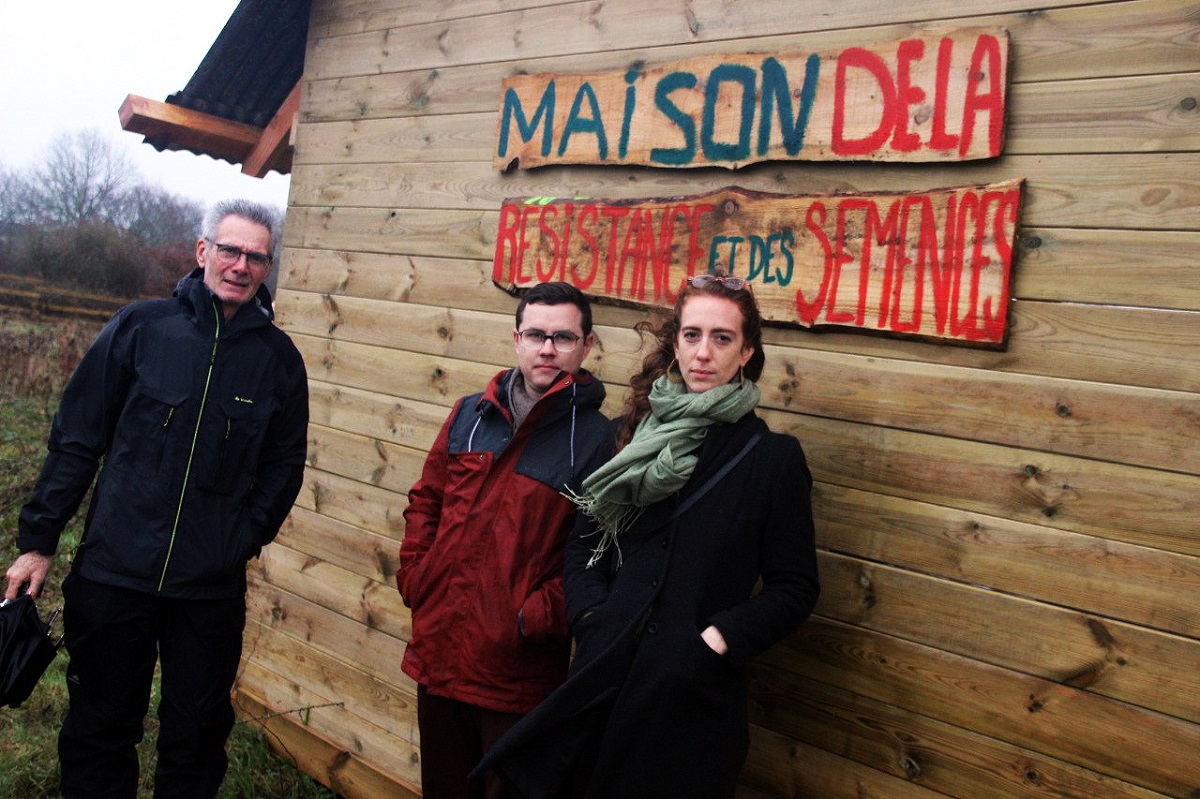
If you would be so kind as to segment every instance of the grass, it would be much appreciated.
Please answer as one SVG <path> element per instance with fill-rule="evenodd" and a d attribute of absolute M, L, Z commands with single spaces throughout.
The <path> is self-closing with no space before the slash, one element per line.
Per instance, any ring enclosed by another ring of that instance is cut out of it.
<path fill-rule="evenodd" d="M 64 673 L 67 660 L 65 652 L 54 661 L 28 701 L 15 710 L 0 706 L 0 796 L 40 799 L 58 796 L 57 733 L 68 704 Z M 15 534 L 20 507 L 30 494 L 45 452 L 44 446 L 57 395 L 18 392 L 0 387 L 0 527 L 6 539 L 0 550 L 1 570 L 16 558 Z M 235 726 L 228 745 L 230 767 L 219 795 L 223 799 L 279 798 L 327 799 L 336 795 L 274 754 L 260 730 L 240 720 Z M 63 535 L 48 583 L 39 605 L 44 619 L 61 600 L 60 584 L 69 567 L 69 558 L 79 540 L 84 512 L 82 508 Z M 153 710 L 158 696 L 157 676 L 152 689 L 151 711 L 146 720 L 146 736 L 139 749 L 141 772 L 138 797 L 152 797 L 154 757 L 157 723 Z M 55 624 L 55 632 L 61 632 L 60 622 Z"/>

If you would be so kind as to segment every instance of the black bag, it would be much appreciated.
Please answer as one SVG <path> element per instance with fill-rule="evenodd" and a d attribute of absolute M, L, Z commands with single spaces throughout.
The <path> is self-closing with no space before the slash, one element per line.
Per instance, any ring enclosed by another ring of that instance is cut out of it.
<path fill-rule="evenodd" d="M 52 641 L 50 624 L 41 620 L 32 597 L 23 594 L 15 600 L 0 604 L 0 704 L 15 708 L 28 698 L 44 672 L 55 657 L 63 640 Z M 49 622 L 58 616 L 57 610 Z"/>

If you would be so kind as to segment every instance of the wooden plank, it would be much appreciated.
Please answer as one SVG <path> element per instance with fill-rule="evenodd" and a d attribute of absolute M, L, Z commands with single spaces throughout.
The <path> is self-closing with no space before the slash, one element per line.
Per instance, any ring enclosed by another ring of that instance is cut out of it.
<path fill-rule="evenodd" d="M 348 619 L 405 641 L 411 639 L 411 616 L 398 594 L 393 574 L 382 580 L 362 575 L 363 564 L 353 569 L 323 560 L 309 553 L 291 547 L 287 541 L 278 541 L 265 548 L 261 557 L 251 562 L 251 571 L 256 580 L 304 598 Z"/>
<path fill-rule="evenodd" d="M 440 358 L 450 356 L 479 366 L 481 379 L 476 385 L 464 384 L 463 395 L 480 392 L 495 372 L 515 365 L 512 337 L 514 319 L 508 315 L 475 313 L 469 310 L 375 301 L 342 296 L 335 298 L 311 294 L 294 294 L 284 291 L 284 299 L 292 307 L 281 326 L 294 336 L 327 337 L 333 341 L 390 348 L 403 345 L 404 355 L 395 356 L 414 358 L 419 354 Z M 632 323 L 620 328 L 593 325 L 596 343 L 582 365 L 611 387 L 605 407 L 615 411 L 620 399 L 620 388 L 640 365 L 639 338 L 630 328 Z M 428 394 L 414 386 L 403 392 L 406 396 L 429 400 Z M 413 364 L 410 375 L 441 367 Z M 445 397 L 451 403 L 458 397 Z M 502 294 L 493 286 L 490 291 Z"/>
<path fill-rule="evenodd" d="M 1143 707 L 1195 723 L 1200 723 L 1200 646 L 1196 639 L 1168 634 L 995 591 L 938 579 L 831 553 L 819 553 L 822 590 L 816 612 L 828 618 L 894 636 Z M 1196 583 L 1188 594 L 1195 595 Z"/>
<path fill-rule="evenodd" d="M 1019 240 L 1019 267 L 1014 274 L 1014 294 L 1016 298 L 1200 311 L 1200 271 L 1193 267 L 1191 254 L 1200 244 L 1200 237 L 1194 232 L 1159 231 L 1151 232 L 1075 229 L 1068 228 L 1023 228 Z"/>
<path fill-rule="evenodd" d="M 877 770 L 859 765 L 839 756 L 756 725 L 752 725 L 750 750 L 740 780 L 738 799 L 776 799 L 780 797 L 820 797 L 824 799 L 942 799 L 944 795 Z"/>
<path fill-rule="evenodd" d="M 1200 313 L 1051 303 L 1019 303 L 1013 317 L 1008 356 L 1019 360 L 1036 359 L 1040 364 L 1030 371 L 1039 374 L 1191 392 L 1200 391 L 1200 360 L 1195 357 L 1200 341 Z M 1195 420 L 1190 414 L 1180 423 L 1188 425 Z"/>
<path fill-rule="evenodd" d="M 761 414 L 772 428 L 795 435 L 803 445 L 816 480 L 1023 522 L 1196 556 L 1200 554 L 1200 542 L 1195 534 L 1195 519 L 1200 517 L 1200 478 L 1146 469 L 831 420 L 768 411 Z"/>
<path fill-rule="evenodd" d="M 381 678 L 399 687 L 406 687 L 415 693 L 414 683 L 398 667 L 405 648 L 405 641 L 333 612 L 312 601 L 264 582 L 250 575 L 251 588 L 247 595 L 247 620 L 289 636 L 297 642 L 337 659 L 356 664 L 357 668 Z M 255 644 L 254 636 L 248 635 L 244 645 L 244 657 L 252 661 Z"/>
<path fill-rule="evenodd" d="M 260 139 L 261 129 L 251 125 L 233 121 L 202 112 L 133 95 L 127 95 L 118 112 L 123 130 L 144 135 L 151 140 L 165 140 L 180 149 L 240 163 Z"/>
<path fill-rule="evenodd" d="M 1190 600 L 1200 585 L 1200 558 L 995 517 L 818 482 L 812 495 L 819 545 L 823 549 L 1120 620 L 1195 638 L 1200 632 L 1200 607 Z"/>
<path fill-rule="evenodd" d="M 1035 375 L 1194 392 L 1200 374 L 1191 367 L 1200 365 L 1192 355 L 1195 344 L 1185 340 L 1197 326 L 1195 313 L 1156 312 L 1130 308 L 1063 303 L 1017 302 L 1013 304 L 1014 327 L 1022 329 L 1011 336 L 1008 352 L 974 350 L 831 331 L 812 336 L 805 331 L 765 327 L 764 342 L 779 346 L 946 365 L 957 365 L 1003 373 Z M 1024 337 L 1029 331 L 1037 331 L 1031 340 Z M 1121 340 L 1122 331 L 1129 331 L 1129 338 Z"/>
<path fill-rule="evenodd" d="M 767 409 L 761 415 L 776 429 L 796 435 L 805 447 L 809 463 L 818 480 L 840 486 L 944 505 L 952 508 L 1189 555 L 1200 555 L 1192 524 L 1200 498 L 1200 477 L 884 428 Z M 298 504 L 398 539 L 402 533 L 405 479 L 395 479 L 396 492 L 310 466 Z M 368 461 L 375 447 L 359 437 L 358 447 L 333 459 L 334 469 L 341 460 L 351 464 L 350 477 L 372 476 L 377 466 L 353 466 Z M 354 439 L 331 432 L 324 434 L 331 448 Z M 418 458 L 415 452 L 411 459 L 415 468 Z"/>
<path fill-rule="evenodd" d="M 1157 436 L 1164 439 L 1172 431 L 1186 435 L 1196 424 L 1194 393 L 1200 391 L 1200 361 L 1191 356 L 1200 345 L 1200 324 L 1196 313 L 1048 303 L 1015 303 L 1013 315 L 1014 330 L 1007 352 L 973 351 L 950 355 L 947 348 L 910 342 L 886 344 L 869 337 L 767 330 L 768 378 L 761 384 L 767 392 L 777 385 L 779 407 L 794 407 L 804 378 L 800 366 L 811 357 L 815 370 L 838 359 L 838 355 L 820 356 L 815 351 L 930 363 L 924 367 L 884 364 L 902 382 L 905 374 L 968 385 L 984 385 L 997 395 L 1026 395 L 1016 402 L 1029 405 L 1031 417 L 1069 437 L 1073 429 L 1085 452 L 1114 445 L 1096 438 L 1086 445 L 1089 421 L 1102 425 L 1104 416 L 1113 412 L 1096 409 L 1095 402 L 1115 389 L 1081 386 L 1071 382 L 1081 380 L 1124 386 L 1140 386 L 1187 394 L 1159 394 L 1142 390 L 1117 391 L 1144 409 L 1156 399 L 1164 404 L 1155 416 L 1168 427 Z M 433 350 L 436 361 L 405 351 L 360 346 L 359 342 L 316 338 L 323 319 L 337 320 L 347 334 L 361 337 L 358 310 L 371 302 L 339 297 L 340 317 L 328 310 L 292 315 L 282 308 L 283 327 L 297 339 L 312 378 L 430 402 L 450 404 L 459 396 L 480 390 L 495 372 L 508 365 L 496 351 L 495 363 L 467 366 L 441 358 L 445 337 L 429 328 L 423 336 L 400 323 L 395 336 L 382 332 L 365 341 L 374 345 L 399 338 L 401 331 L 414 350 Z M 640 362 L 637 338 L 626 329 L 603 325 L 596 328 L 602 346 L 593 351 L 585 365 L 609 385 L 624 384 Z M 1004 431 L 1005 414 L 986 423 L 1004 436 L 1027 440 L 1037 431 Z M 329 372 L 339 361 L 338 370 L 385 370 L 358 378 L 329 380 Z M 990 370 L 994 375 L 962 375 L 932 364 Z M 394 318 L 408 306 L 376 304 L 377 312 Z M 454 394 L 445 381 L 456 378 L 462 367 L 478 377 L 463 374 L 456 384 L 462 391 Z M 1005 375 L 1043 375 L 1043 381 L 1009 379 Z M 1116 446 L 1117 450 L 1137 451 L 1137 442 L 1127 441 Z M 1161 463 L 1145 452 L 1129 461 Z M 319 306 L 316 296 L 302 298 L 305 309 Z M 490 340 L 500 341 L 500 320 L 493 317 L 496 328 Z M 397 367 L 404 367 L 405 382 L 393 381 Z M 417 374 L 429 374 L 428 382 L 414 381 Z M 862 413 L 874 413 L 874 405 L 868 402 Z M 1175 419 L 1158 415 L 1178 412 Z M 906 412 L 920 416 L 919 407 Z M 1183 470 L 1193 461 L 1185 456 Z M 619 401 L 617 390 L 609 400 Z"/>
<path fill-rule="evenodd" d="M 280 106 L 252 149 L 246 156 L 242 168 L 242 173 L 261 178 L 265 176 L 273 168 L 283 174 L 289 173 L 291 165 L 291 146 L 292 134 L 299 107 L 303 80 L 296 84 Z"/>
<path fill-rule="evenodd" d="M 419 477 L 425 458 L 424 452 L 310 423 L 308 464 L 314 467 L 397 493 L 406 492 Z"/>
<path fill-rule="evenodd" d="M 284 242 L 289 246 L 487 259 L 493 257 L 501 202 L 511 196 L 603 197 L 616 200 L 704 193 L 730 185 L 729 174 L 715 170 L 692 173 L 681 183 L 670 170 L 597 170 L 578 166 L 492 177 L 482 163 L 441 163 L 434 171 L 424 164 L 363 165 L 364 186 L 381 188 L 375 200 L 364 194 L 357 199 L 375 207 L 307 205 L 320 185 L 295 166 L 296 195 Z M 1021 226 L 1112 230 L 1195 231 L 1200 192 L 1187 177 L 1200 171 L 1200 152 L 1107 154 L 1103 159 L 1090 154 L 1039 156 L 1013 155 L 990 162 L 920 168 L 899 164 L 884 170 L 849 170 L 818 162 L 798 169 L 760 163 L 737 171 L 736 184 L 744 189 L 789 194 L 824 194 L 936 190 L 947 186 L 985 184 L 1016 178 L 1025 179 Z"/>
<path fill-rule="evenodd" d="M 249 658 L 257 666 L 280 675 L 285 675 L 305 693 L 316 696 L 336 697 L 343 708 L 355 717 L 377 726 L 414 745 L 420 744 L 416 716 L 416 694 L 411 688 L 400 688 L 344 659 L 332 657 L 288 636 L 261 625 L 256 625 L 247 634 L 256 644 Z"/>
<path fill-rule="evenodd" d="M 279 292 L 279 303 L 288 309 L 280 324 L 288 332 L 375 345 L 488 364 L 492 374 L 515 363 L 516 358 L 513 339 L 514 319 L 509 313 L 502 316 L 448 307 L 365 300 L 328 294 L 299 293 L 284 289 Z M 486 379 L 474 390 L 483 390 Z"/>
<path fill-rule="evenodd" d="M 1192 393 L 1109 385 L 1096 382 L 1014 374 L 783 347 L 770 344 L 761 381 L 764 407 L 1131 464 L 1200 474 L 1200 452 L 1191 443 L 1200 431 L 1193 422 L 1200 411 L 1200 397 Z M 317 337 L 327 330 L 333 339 L 380 346 L 401 346 L 409 351 L 494 361 L 499 368 L 511 356 L 509 318 L 410 304 L 282 291 L 279 299 L 289 307 L 284 329 Z M 331 412 L 355 413 L 389 424 L 329 425 L 365 435 L 370 428 L 380 439 L 427 449 L 446 412 L 426 403 L 410 410 L 403 401 L 390 404 L 350 393 L 345 397 L 314 390 L 310 402 Z M 584 365 L 606 381 L 614 414 L 628 378 L 640 365 L 637 336 L 632 331 L 599 326 L 599 344 Z M 422 414 L 417 442 L 389 430 L 415 412 Z"/>
<path fill-rule="evenodd" d="M 649 3 L 644 0 L 609 0 L 600 7 L 582 3 L 406 26 L 400 32 L 404 47 L 392 46 L 390 30 L 312 40 L 305 67 L 311 80 L 417 69 L 439 69 L 450 65 L 589 54 L 623 48 L 653 47 L 665 42 L 713 42 L 781 34 L 953 19 L 964 9 L 952 0 L 930 0 L 917 9 L 906 6 L 881 7 L 870 0 L 821 0 L 798 15 L 788 0 L 766 0 L 746 8 L 734 8 L 719 0 L 694 0 L 685 8 L 665 2 Z M 1014 13 L 1046 8 L 1030 0 L 1010 0 L 990 7 L 988 11 Z"/>
<path fill-rule="evenodd" d="M 279 278 L 280 291 L 287 289 L 367 299 L 414 302 L 419 304 L 498 313 L 513 318 L 518 300 L 497 290 L 491 279 L 491 263 L 486 261 L 421 257 L 364 252 L 287 248 Z M 279 311 L 282 317 L 290 312 L 288 301 L 281 301 Z"/>
<path fill-rule="evenodd" d="M 447 415 L 445 406 L 410 400 L 390 398 L 371 392 L 314 381 L 309 382 L 310 422 L 316 424 L 428 452 Z"/>
<path fill-rule="evenodd" d="M 374 391 L 396 397 L 404 397 L 449 407 L 460 397 L 481 390 L 499 370 L 495 365 L 410 353 L 404 351 L 293 334 L 293 339 L 305 360 L 309 376 L 322 381 Z"/>
<path fill-rule="evenodd" d="M 372 163 L 385 170 L 395 164 L 412 163 L 429 163 L 480 162 L 488 160 L 495 145 L 496 112 L 477 112 L 466 114 L 353 119 L 346 121 L 310 121 L 297 126 L 297 164 L 301 158 L 306 166 L 328 164 L 345 166 Z M 331 170 L 324 177 L 331 182 L 327 188 L 313 187 L 321 193 L 319 204 L 343 204 L 345 180 L 341 175 L 352 173 L 345 169 L 340 172 Z M 373 178 L 365 174 L 361 180 L 374 182 L 376 191 L 398 192 L 400 187 L 387 185 L 385 174 Z"/>
<path fill-rule="evenodd" d="M 1004 151 L 1009 156 L 1019 155 L 1169 151 L 1194 150 L 1200 147 L 1200 138 L 1194 118 L 1178 105 L 1189 89 L 1187 73 L 1060 82 L 1026 84 L 1012 88 L 1012 103 L 1021 113 L 1012 112 Z M 494 156 L 496 110 L 428 116 L 351 117 L 348 121 L 315 119 L 301 127 L 297 144 L 307 166 L 327 165 L 320 181 L 314 180 L 312 190 L 320 193 L 303 204 L 354 204 L 346 186 L 354 186 L 348 164 L 381 162 L 382 167 L 405 162 L 440 163 L 484 161 Z M 377 191 L 403 192 L 403 186 L 388 185 L 381 176 L 366 174 L 358 182 L 378 185 Z M 359 108 L 375 99 L 357 100 Z"/>
<path fill-rule="evenodd" d="M 368 763 L 360 756 L 320 736 L 292 714 L 278 714 L 266 704 L 267 700 L 256 694 L 256 687 L 242 686 L 235 694 L 234 701 L 239 717 L 245 723 L 253 724 L 263 732 L 272 751 L 297 765 L 306 774 L 313 775 L 344 799 L 374 799 L 382 795 L 400 799 L 419 799 L 420 794 Z"/>
<path fill-rule="evenodd" d="M 393 492 L 310 467 L 306 471 L 305 480 L 297 499 L 298 506 L 394 540 L 398 543 L 402 538 L 404 527 L 403 512 L 407 505 L 407 495 Z"/>
<path fill-rule="evenodd" d="M 935 17 L 901 25 L 877 25 L 746 38 L 738 42 L 743 51 L 810 49 L 838 49 L 861 43 L 868 34 L 873 41 L 887 41 L 944 27 L 1001 26 L 1008 29 L 1019 55 L 1011 61 L 1015 119 L 1024 111 L 1020 97 L 1021 83 L 1190 72 L 1200 67 L 1200 58 L 1191 40 L 1194 23 L 1186 4 L 1148 0 L 1134 0 L 1074 7 L 1042 7 L 1035 13 L 994 14 L 970 17 Z M 494 87 L 519 68 L 527 72 L 596 71 L 633 63 L 666 62 L 728 50 L 728 40 L 718 40 L 629 49 L 623 43 L 597 53 L 576 52 L 543 58 L 524 56 L 515 66 L 509 59 L 458 66 L 448 65 L 434 69 L 404 67 L 376 74 L 310 80 L 303 118 L 309 122 L 486 112 L 491 115 L 485 128 L 490 139 L 499 102 Z M 325 48 L 331 58 L 339 46 L 330 41 Z M 1082 98 L 1069 98 L 1072 108 Z"/>
<path fill-rule="evenodd" d="M 1200 246 L 1200 233 L 1023 228 L 1018 237 L 1018 268 L 1014 270 L 1013 297 L 1019 300 L 1044 300 L 1200 311 L 1200 270 L 1194 269 L 1190 253 Z M 491 264 L 484 262 L 386 254 L 286 248 L 279 275 L 280 288 L 370 299 L 385 299 L 512 314 L 517 300 L 497 292 L 491 281 Z M 285 315 L 288 309 L 285 301 L 278 310 Z"/>
<path fill-rule="evenodd" d="M 791 639 L 760 657 L 761 662 L 953 725 L 1170 796 L 1186 796 L 1200 781 L 1200 761 L 1193 756 L 1200 743 L 1200 726 L 1081 690 L 861 628 L 813 617 Z"/>
<path fill-rule="evenodd" d="M 399 565 L 398 542 L 394 539 L 315 512 L 307 507 L 295 506 L 283 526 L 276 542 L 302 553 L 341 567 L 362 576 L 389 586 L 394 585 L 394 575 Z"/>
<path fill-rule="evenodd" d="M 1181 73 L 1128 78 L 1107 78 L 1027 84 L 1014 91 L 1013 104 L 1019 103 L 1020 114 L 1012 114 L 1004 151 L 1008 154 L 1154 152 L 1200 149 L 1200 135 L 1197 131 L 1197 114 L 1180 100 L 1188 96 L 1192 75 Z"/>
<path fill-rule="evenodd" d="M 408 25 L 480 16 L 501 11 L 510 11 L 562 4 L 565 0 L 441 0 L 435 4 L 424 0 L 391 0 L 384 2 L 377 0 L 341 0 L 337 2 L 317 0 L 313 5 L 309 28 L 310 36 L 319 37 L 386 29 Z"/>
<path fill-rule="evenodd" d="M 341 791 L 344 783 L 349 795 L 363 791 L 383 778 L 391 779 L 407 791 L 419 792 L 419 751 L 417 747 L 385 728 L 370 723 L 340 706 L 336 700 L 310 693 L 284 675 L 266 669 L 252 661 L 245 661 L 241 679 L 247 693 L 256 698 L 261 705 L 276 712 L 296 715 L 305 732 L 316 740 L 305 740 L 309 759 L 335 748 L 341 755 L 325 763 L 315 763 L 319 767 L 310 773 Z M 348 759 L 358 760 L 381 775 L 375 779 L 357 768 L 345 768 Z M 293 713 L 297 707 L 313 706 L 308 713 Z M 359 793 L 371 797 L 382 794 Z M 320 745 L 322 741 L 330 743 L 328 747 Z"/>
<path fill-rule="evenodd" d="M 810 753 L 814 750 L 843 770 L 857 772 L 877 770 L 909 785 L 919 785 L 959 799 L 1027 799 L 1034 796 L 1050 796 L 1065 799 L 1163 799 L 1163 795 L 1048 756 L 865 697 L 764 664 L 754 665 L 752 708 L 754 724 L 768 726 L 781 743 L 798 740 Z M 829 795 L 819 790 L 814 795 Z"/>
<path fill-rule="evenodd" d="M 1088 381 L 1025 375 L 768 346 L 765 371 L 759 385 L 763 392 L 763 407 L 1031 449 L 1200 475 L 1200 453 L 1193 444 L 1200 432 L 1200 394 L 1111 385 Z"/>

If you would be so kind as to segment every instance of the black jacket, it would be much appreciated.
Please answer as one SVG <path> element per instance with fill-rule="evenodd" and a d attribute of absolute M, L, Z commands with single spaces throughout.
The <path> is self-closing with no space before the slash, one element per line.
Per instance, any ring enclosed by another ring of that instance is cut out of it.
<path fill-rule="evenodd" d="M 566 552 L 566 600 L 578 645 L 568 681 L 496 743 L 480 767 L 498 770 L 517 795 L 528 798 L 731 797 L 749 747 L 746 663 L 795 629 L 812 612 L 819 590 L 810 494 L 812 482 L 801 447 L 793 437 L 770 432 L 752 412 L 733 424 L 710 426 L 694 473 L 676 497 L 651 505 L 618 540 L 624 561 L 618 570 L 611 549 L 592 569 L 585 566 L 598 537 L 593 521 L 580 514 Z M 674 511 L 742 450 L 756 432 L 763 437 L 721 481 L 675 518 Z M 721 631 L 730 650 L 723 657 L 710 650 L 699 634 L 711 623 Z"/>
<path fill-rule="evenodd" d="M 100 467 L 75 565 L 82 575 L 97 582 L 178 598 L 235 597 L 245 590 L 245 563 L 276 535 L 301 486 L 306 454 L 308 408 L 307 379 L 301 356 L 286 334 L 273 325 L 269 293 L 264 288 L 226 324 L 219 301 L 204 284 L 202 270 L 197 269 L 178 283 L 172 300 L 138 301 L 118 311 L 93 343 L 67 385 L 50 432 L 47 457 L 31 498 L 19 515 L 18 548 L 53 554 L 62 530 L 77 509 Z"/>

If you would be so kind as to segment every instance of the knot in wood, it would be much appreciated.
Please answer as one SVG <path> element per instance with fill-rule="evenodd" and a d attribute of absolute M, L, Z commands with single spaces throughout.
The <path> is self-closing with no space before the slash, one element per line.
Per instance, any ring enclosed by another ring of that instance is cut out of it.
<path fill-rule="evenodd" d="M 739 209 L 739 205 L 734 199 L 727 199 L 722 205 L 722 211 L 725 215 L 730 217 L 736 214 Z"/>
<path fill-rule="evenodd" d="M 1196 98 L 1192 97 L 1185 97 L 1179 104 L 1181 109 L 1187 111 L 1192 111 L 1196 109 L 1198 104 Z"/>
<path fill-rule="evenodd" d="M 900 765 L 910 780 L 916 780 L 921 774 L 921 767 L 913 757 L 906 755 L 900 759 Z"/>

